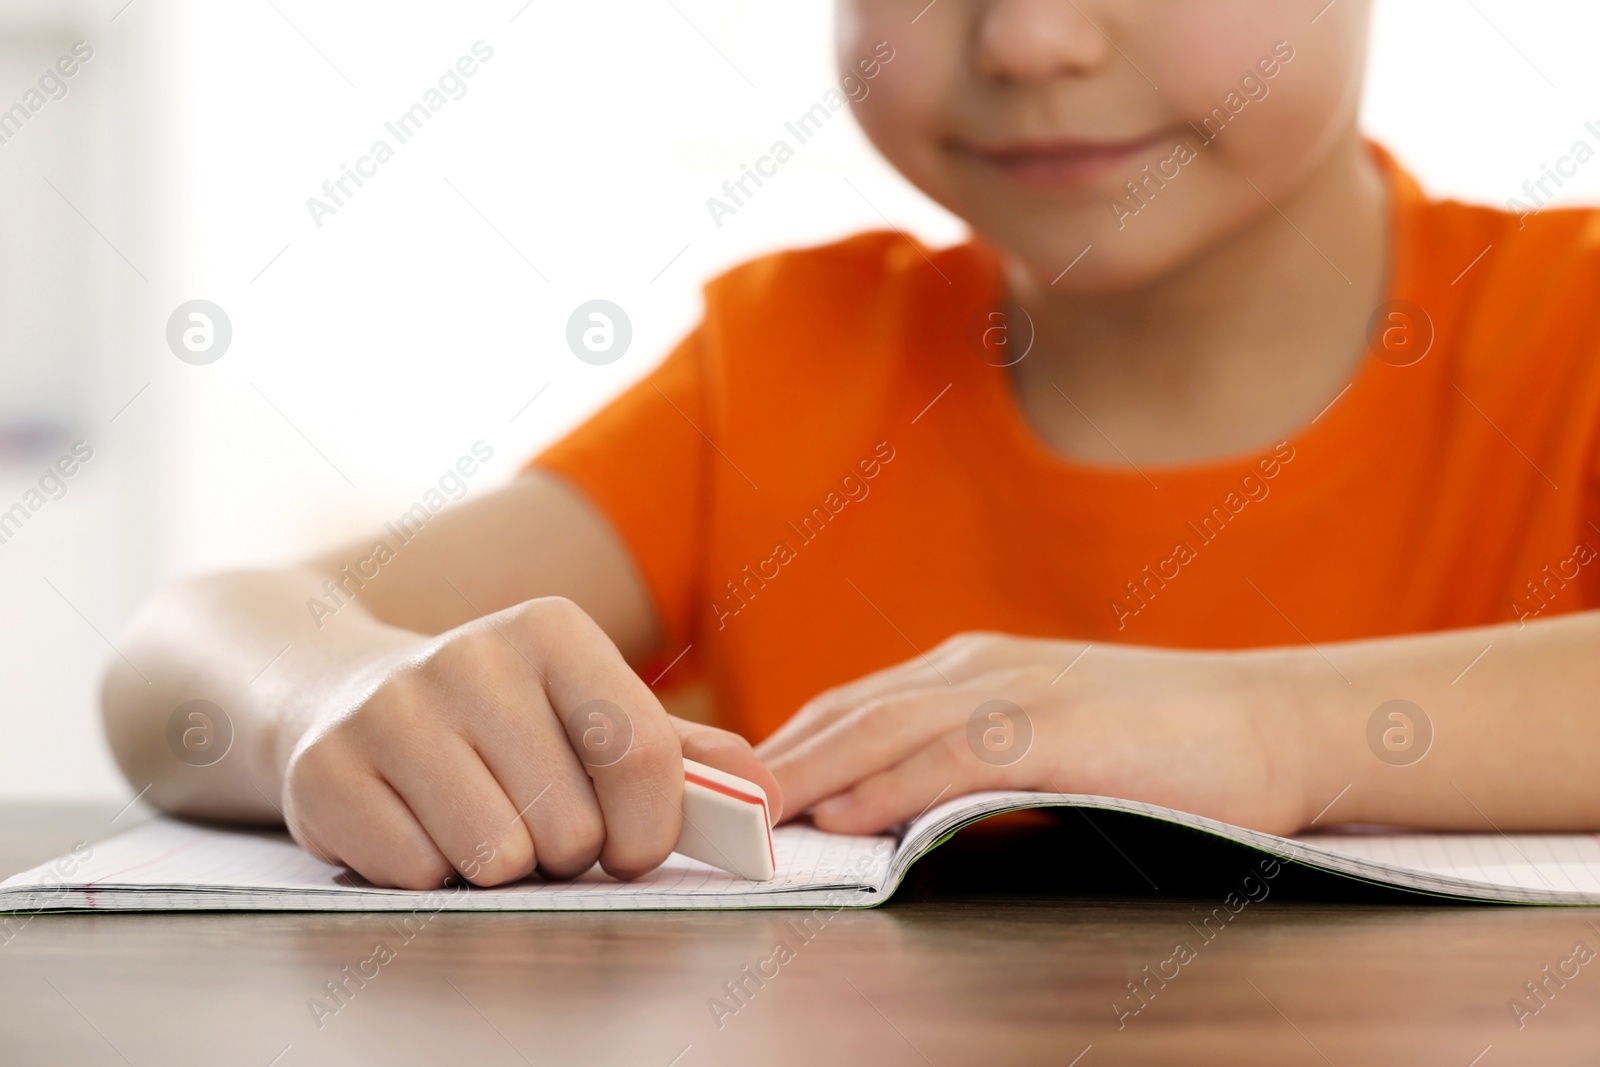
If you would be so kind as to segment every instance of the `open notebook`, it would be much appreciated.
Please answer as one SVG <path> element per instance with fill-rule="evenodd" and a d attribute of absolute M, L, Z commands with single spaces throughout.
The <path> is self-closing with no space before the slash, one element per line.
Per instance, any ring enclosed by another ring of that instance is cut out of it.
<path fill-rule="evenodd" d="M 1104 797 L 1032 793 L 980 793 L 945 802 L 920 816 L 896 835 L 850 836 L 826 833 L 805 825 L 781 826 L 774 834 L 777 874 L 770 882 L 749 881 L 675 854 L 648 877 L 620 883 L 597 870 L 568 883 L 533 880 L 489 890 L 456 884 L 431 892 L 380 889 L 307 854 L 281 833 L 233 831 L 158 819 L 0 882 L 0 911 L 71 910 L 357 910 L 412 911 L 871 907 L 887 900 L 913 863 L 964 825 L 999 812 L 1047 806 L 1121 812 L 1172 823 L 1261 851 L 1241 872 L 1272 871 L 1280 859 L 1370 882 L 1451 897 L 1498 902 L 1600 904 L 1600 838 L 1595 835 L 1413 834 L 1319 834 L 1291 840 L 1160 807 Z"/>

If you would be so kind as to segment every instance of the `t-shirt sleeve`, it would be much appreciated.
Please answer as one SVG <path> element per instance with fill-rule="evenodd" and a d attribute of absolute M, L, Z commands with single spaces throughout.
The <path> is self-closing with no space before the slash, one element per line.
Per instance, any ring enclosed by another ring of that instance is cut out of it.
<path fill-rule="evenodd" d="M 528 467 L 557 475 L 578 490 L 605 516 L 625 544 L 646 585 L 665 635 L 664 654 L 669 657 L 689 642 L 692 597 L 705 533 L 703 529 L 707 442 L 703 435 L 702 340 L 698 331 L 687 336 L 657 368 L 576 429 L 532 460 Z"/>

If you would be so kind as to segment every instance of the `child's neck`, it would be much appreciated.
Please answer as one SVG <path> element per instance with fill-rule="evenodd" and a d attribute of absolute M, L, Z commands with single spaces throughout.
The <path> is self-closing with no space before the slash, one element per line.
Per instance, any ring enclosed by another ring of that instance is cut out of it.
<path fill-rule="evenodd" d="M 1033 427 L 1051 448 L 1075 459 L 1096 464 L 1179 465 L 1249 453 L 1289 436 L 1311 421 L 1348 382 L 1363 357 L 1368 318 L 1383 298 L 1388 244 L 1387 194 L 1381 173 L 1353 132 L 1301 189 L 1198 258 L 1140 289 L 1108 295 L 1062 295 L 1012 269 L 1010 291 L 1035 322 L 1036 345 L 1014 371 L 1019 402 Z"/>

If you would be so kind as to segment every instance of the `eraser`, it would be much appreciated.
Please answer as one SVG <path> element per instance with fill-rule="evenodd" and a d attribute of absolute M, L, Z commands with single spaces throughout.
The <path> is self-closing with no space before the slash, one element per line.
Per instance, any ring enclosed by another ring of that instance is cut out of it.
<path fill-rule="evenodd" d="M 770 880 L 775 876 L 775 862 L 768 805 L 764 791 L 753 782 L 685 758 L 681 834 L 674 851 L 755 882 Z"/>

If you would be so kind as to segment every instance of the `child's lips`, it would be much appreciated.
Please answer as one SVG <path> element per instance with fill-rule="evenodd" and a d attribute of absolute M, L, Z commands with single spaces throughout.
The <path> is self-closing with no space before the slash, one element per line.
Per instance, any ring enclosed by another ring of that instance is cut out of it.
<path fill-rule="evenodd" d="M 1008 177 L 1026 185 L 1053 187 L 1087 185 L 1129 161 L 1150 147 L 1162 135 L 1156 134 L 1135 139 L 1115 141 L 1095 141 L 1071 139 L 1018 141 L 1000 144 L 967 146 L 970 152 Z"/>

